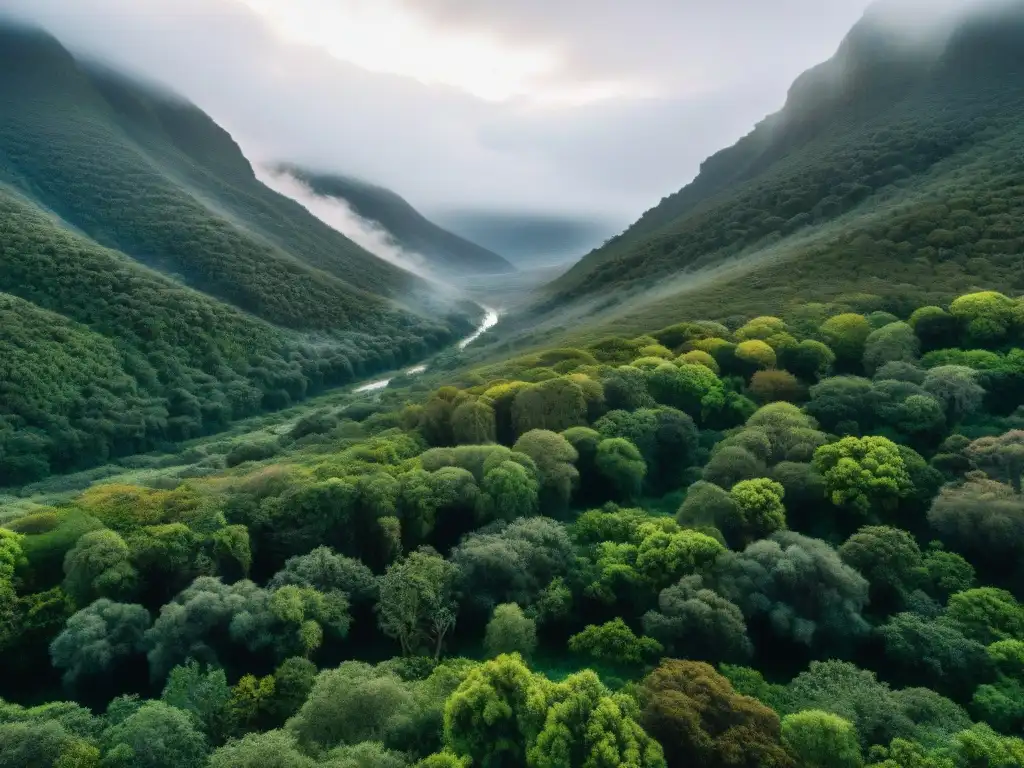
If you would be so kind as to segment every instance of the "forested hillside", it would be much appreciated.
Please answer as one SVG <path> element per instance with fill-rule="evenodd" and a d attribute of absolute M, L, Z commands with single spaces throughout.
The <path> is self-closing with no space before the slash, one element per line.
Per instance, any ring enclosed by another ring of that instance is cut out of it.
<path fill-rule="evenodd" d="M 4 295 L 5 324 L 0 332 L 0 392 L 0 485 L 23 482 L 220 428 L 234 419 L 300 399 L 311 391 L 414 360 L 452 341 L 471 327 L 474 308 L 461 307 L 429 284 L 373 256 L 314 218 L 299 205 L 261 185 L 232 139 L 194 106 L 106 71 L 82 66 L 54 40 L 39 31 L 0 26 L 0 290 Z M 73 360 L 67 348 L 46 342 L 63 334 L 74 338 L 83 355 Z M 84 366 L 91 374 L 68 375 Z"/>
<path fill-rule="evenodd" d="M 1024 247 L 1021 209 L 1024 187 L 1024 129 L 1024 5 L 1016 2 L 990 5 L 960 24 L 945 43 L 913 46 L 870 14 L 853 29 L 833 59 L 803 75 L 792 87 L 786 105 L 738 143 L 705 161 L 696 180 L 646 213 L 634 226 L 593 252 L 552 285 L 542 308 L 554 312 L 587 298 L 604 308 L 621 304 L 624 315 L 640 317 L 634 326 L 667 321 L 673 307 L 684 303 L 693 317 L 779 311 L 794 295 L 828 301 L 860 289 L 907 303 L 949 300 L 967 285 L 1013 291 L 1024 289 L 1020 255 Z"/>
<path fill-rule="evenodd" d="M 441 274 L 456 275 L 497 274 L 516 271 L 514 266 L 501 256 L 440 227 L 425 217 L 403 198 L 393 191 L 352 178 L 335 174 L 326 174 L 284 163 L 280 169 L 308 186 L 315 194 L 344 201 L 357 215 L 380 226 L 401 248 L 424 258 L 428 267 Z"/>

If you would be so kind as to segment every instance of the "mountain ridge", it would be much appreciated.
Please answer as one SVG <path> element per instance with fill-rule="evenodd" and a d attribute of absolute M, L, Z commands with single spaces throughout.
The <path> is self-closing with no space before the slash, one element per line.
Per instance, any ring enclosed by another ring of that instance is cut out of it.
<path fill-rule="evenodd" d="M 1011 162 L 1000 161 L 992 168 L 1005 175 L 1019 172 L 1013 148 L 1024 141 L 1017 128 L 1024 105 L 1020 50 L 1024 49 L 1024 3 L 1016 1 L 967 16 L 954 25 L 943 45 L 903 48 L 889 35 L 878 36 L 877 21 L 870 15 L 853 28 L 833 58 L 796 78 L 784 108 L 763 120 L 742 140 L 705 160 L 698 178 L 645 213 L 636 223 L 585 257 L 549 287 L 534 309 L 550 315 L 575 302 L 607 296 L 610 302 L 647 290 L 659 283 L 730 263 L 744 250 L 769 245 L 784 246 L 794 234 L 899 194 L 944 162 L 987 143 Z M 1007 239 L 1007 253 L 983 254 L 966 242 L 940 252 L 922 236 L 913 245 L 933 266 L 952 257 L 970 275 L 970 259 L 984 254 L 1003 271 L 992 287 L 1006 288 L 1017 272 L 1012 262 L 1015 239 Z M 981 195 L 988 189 L 979 169 L 967 188 Z M 915 263 L 908 252 L 897 256 L 909 267 Z M 737 305 L 722 305 L 719 310 L 724 317 Z M 793 259 L 805 258 L 794 248 Z M 996 150 L 997 138 L 1006 145 Z M 871 87 L 881 81 L 887 88 Z"/>
<path fill-rule="evenodd" d="M 357 215 L 381 227 L 400 248 L 425 259 L 429 267 L 450 275 L 470 273 L 483 274 L 498 274 L 514 272 L 516 268 L 502 256 L 446 229 L 427 218 L 399 194 L 394 191 L 370 182 L 341 174 L 318 172 L 301 165 L 281 163 L 274 170 L 287 174 L 306 186 L 316 195 L 342 201 Z"/>

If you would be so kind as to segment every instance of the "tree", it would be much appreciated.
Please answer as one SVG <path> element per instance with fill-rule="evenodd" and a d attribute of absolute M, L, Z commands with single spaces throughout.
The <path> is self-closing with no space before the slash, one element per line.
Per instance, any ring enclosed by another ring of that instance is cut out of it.
<path fill-rule="evenodd" d="M 621 438 L 628 440 L 638 448 L 647 465 L 649 482 L 655 491 L 677 487 L 681 480 L 684 470 L 693 464 L 699 448 L 699 434 L 692 417 L 675 409 L 660 407 L 653 409 L 642 409 L 632 413 L 621 411 L 610 411 L 595 424 L 595 428 L 604 439 Z"/>
<path fill-rule="evenodd" d="M 704 351 L 695 349 L 680 356 L 675 362 L 686 365 L 701 365 L 716 374 L 720 373 L 720 367 L 712 355 Z"/>
<path fill-rule="evenodd" d="M 982 346 L 995 346 L 1001 344 L 1011 332 L 1015 331 L 1022 323 L 1022 314 L 1016 302 L 1000 293 L 991 291 L 968 294 L 957 298 L 950 306 L 950 314 L 959 321 L 965 332 L 969 341 Z"/>
<path fill-rule="evenodd" d="M 871 605 L 883 615 L 899 607 L 909 592 L 923 584 L 923 557 L 915 539 L 908 531 L 886 526 L 866 526 L 850 537 L 838 550 L 843 561 L 861 573 L 871 585 Z"/>
<path fill-rule="evenodd" d="M 551 683 L 528 669 L 519 655 L 501 655 L 473 669 L 446 702 L 444 716 L 444 741 L 450 752 L 471 758 L 473 767 L 498 768 L 505 765 L 527 765 L 527 751 L 544 724 L 550 692 Z"/>
<path fill-rule="evenodd" d="M 809 768 L 860 768 L 863 762 L 856 731 L 851 723 L 833 714 L 816 710 L 810 710 L 786 716 L 782 722 L 782 742 L 786 748 L 797 760 L 800 765 Z"/>
<path fill-rule="evenodd" d="M 151 623 L 151 616 L 142 606 L 116 603 L 103 597 L 72 616 L 64 629 L 51 644 L 50 651 L 54 666 L 64 671 L 63 679 L 66 684 L 72 685 L 85 678 L 111 675 L 120 661 L 144 650 L 144 636 Z"/>
<path fill-rule="evenodd" d="M 274 699 L 270 706 L 271 713 L 277 722 L 282 723 L 288 718 L 295 714 L 306 700 L 313 686 L 317 673 L 317 666 L 304 657 L 289 657 L 274 671 Z"/>
<path fill-rule="evenodd" d="M 524 657 L 532 656 L 537 644 L 536 622 L 524 615 L 522 609 L 515 603 L 496 605 L 491 621 L 487 624 L 484 647 L 490 657 L 508 653 L 518 653 Z"/>
<path fill-rule="evenodd" d="M 642 709 L 640 723 L 664 748 L 669 768 L 699 765 L 708 768 L 759 768 L 766 765 L 775 768 L 791 768 L 794 764 L 780 744 L 780 723 L 778 715 L 755 699 L 737 694 L 727 680 L 706 663 L 688 661 L 666 660 L 643 681 L 641 689 Z"/>
<path fill-rule="evenodd" d="M 833 350 L 840 365 L 849 368 L 861 362 L 866 342 L 872 330 L 865 316 L 852 313 L 845 313 L 831 318 L 822 325 L 819 331 L 824 342 Z"/>
<path fill-rule="evenodd" d="M 197 725 L 213 743 L 219 742 L 226 731 L 228 711 L 228 706 L 231 699 L 231 689 L 228 685 L 222 669 L 213 668 L 204 670 L 202 666 L 193 660 L 172 669 L 161 695 L 162 702 L 190 714 Z"/>
<path fill-rule="evenodd" d="M 984 388 L 977 383 L 977 372 L 970 368 L 956 365 L 944 365 L 929 370 L 922 387 L 943 405 L 948 423 L 952 425 L 958 423 L 964 418 L 972 414 L 980 408 L 985 394 Z"/>
<path fill-rule="evenodd" d="M 354 603 L 363 603 L 377 600 L 378 580 L 371 570 L 359 560 L 338 554 L 330 548 L 322 546 L 314 549 L 307 554 L 290 558 L 286 562 L 284 568 L 271 579 L 269 586 L 274 589 L 290 585 L 311 587 L 321 592 L 328 593 L 334 591 L 342 592 Z"/>
<path fill-rule="evenodd" d="M 652 638 L 636 636 L 621 618 L 617 618 L 602 625 L 589 625 L 581 632 L 571 637 L 569 641 L 569 649 L 574 653 L 584 654 L 600 660 L 621 664 L 640 664 L 648 657 L 662 652 L 662 645 Z"/>
<path fill-rule="evenodd" d="M 661 521 L 642 524 L 636 529 L 633 540 L 637 545 L 635 565 L 638 572 L 657 589 L 667 586 L 683 576 L 702 571 L 710 567 L 724 550 L 722 544 L 714 538 L 695 530 L 681 529 L 670 518 Z"/>
<path fill-rule="evenodd" d="M 604 378 L 603 383 L 606 405 L 611 410 L 632 411 L 653 406 L 655 401 L 648 392 L 646 374 L 639 369 L 629 366 L 621 366 L 610 373 Z"/>
<path fill-rule="evenodd" d="M 309 653 L 318 646 L 325 632 L 337 637 L 345 637 L 349 626 L 348 603 L 341 592 L 321 593 L 309 587 L 286 586 L 273 590 L 265 590 L 246 580 L 229 585 L 210 577 L 201 577 L 164 607 L 146 636 L 151 675 L 156 680 L 162 679 L 172 667 L 190 658 L 209 664 L 224 666 L 223 662 L 240 648 L 255 652 L 266 652 L 278 658 Z"/>
<path fill-rule="evenodd" d="M 703 481 L 699 481 L 688 488 L 686 497 L 677 513 L 677 520 L 682 526 L 715 528 L 720 531 L 727 541 L 737 541 L 741 533 L 742 521 L 737 503 L 727 491 L 715 484 Z"/>
<path fill-rule="evenodd" d="M 911 362 L 917 359 L 919 354 L 919 346 L 918 339 L 912 327 L 906 323 L 900 322 L 894 322 L 874 331 L 867 337 L 863 359 L 865 371 L 870 375 L 874 374 L 879 368 L 887 363 L 896 362 Z"/>
<path fill-rule="evenodd" d="M 884 437 L 869 437 L 863 438 L 849 437 L 832 444 L 822 446 L 814 453 L 814 466 L 824 477 L 829 495 L 834 504 L 851 508 L 866 516 L 877 506 L 883 509 L 892 508 L 899 498 L 907 496 L 913 489 L 904 461 L 896 444 Z"/>
<path fill-rule="evenodd" d="M 318 674 L 308 697 L 295 716 L 287 722 L 286 729 L 294 735 L 301 748 L 308 752 L 322 752 L 344 744 L 354 744 L 371 739 L 378 740 L 386 737 L 414 707 L 414 699 L 410 686 L 392 673 L 361 662 L 347 661 L 335 669 L 322 671 Z"/>
<path fill-rule="evenodd" d="M 629 501 L 640 496 L 647 471 L 646 463 L 635 445 L 622 438 L 609 438 L 599 443 L 595 460 L 598 471 L 609 483 L 621 500 Z"/>
<path fill-rule="evenodd" d="M 1024 475 L 1024 430 L 1012 430 L 997 437 L 982 437 L 972 442 L 967 448 L 966 453 L 976 464 L 992 478 L 1009 484 L 1019 495 L 1022 490 L 1022 475 Z"/>
<path fill-rule="evenodd" d="M 970 477 L 963 485 L 948 485 L 942 488 L 928 512 L 928 521 L 946 545 L 963 554 L 994 576 L 1011 577 L 1022 572 L 1018 569 L 1024 553 L 1024 499 L 1009 486 L 978 477 Z"/>
<path fill-rule="evenodd" d="M 763 404 L 779 401 L 798 402 L 804 399 L 805 389 L 793 374 L 784 370 L 762 370 L 754 373 L 749 386 L 749 393 L 756 402 Z"/>
<path fill-rule="evenodd" d="M 706 418 L 724 407 L 725 403 L 724 385 L 717 375 L 706 366 L 685 364 L 681 366 L 665 362 L 648 374 L 648 390 L 657 403 L 677 409 L 686 413 L 696 420 Z"/>
<path fill-rule="evenodd" d="M 827 345 L 812 339 L 805 339 L 794 347 L 783 349 L 781 357 L 781 361 L 784 368 L 805 381 L 811 382 L 818 381 L 828 376 L 831 372 L 836 360 L 836 355 Z"/>
<path fill-rule="evenodd" d="M 741 481 L 748 480 L 764 476 L 766 469 L 765 463 L 748 450 L 740 445 L 727 445 L 715 450 L 710 461 L 705 466 L 702 474 L 703 480 L 728 490 Z"/>
<path fill-rule="evenodd" d="M 750 657 L 753 650 L 742 613 L 738 607 L 712 590 L 705 588 L 701 576 L 686 576 L 675 585 L 661 591 L 658 601 L 659 611 L 648 611 L 643 618 L 643 626 L 646 633 L 660 642 L 670 654 L 706 661 L 739 661 Z"/>
<path fill-rule="evenodd" d="M 794 452 L 805 452 L 802 446 L 811 446 L 811 450 L 825 442 L 825 436 L 817 430 L 817 422 L 791 403 L 777 402 L 760 407 L 746 422 L 746 428 L 762 430 L 768 438 L 771 449 L 768 464 L 774 464 L 783 460 L 804 461 L 809 459 L 793 457 Z"/>
<path fill-rule="evenodd" d="M 782 697 L 784 714 L 792 714 L 807 710 L 820 710 L 836 715 L 853 724 L 863 749 L 878 744 L 888 744 L 894 737 L 914 738 L 916 732 L 914 720 L 910 718 L 899 700 L 886 683 L 878 681 L 874 673 L 847 662 L 831 660 L 826 662 L 812 661 L 809 668 L 791 681 Z"/>
<path fill-rule="evenodd" d="M 553 432 L 559 432 L 575 426 L 582 426 L 587 424 L 587 402 L 583 391 L 579 385 L 566 378 L 555 378 L 521 390 L 516 395 L 512 405 L 512 416 L 517 434 L 522 435 L 534 430 L 545 430 Z"/>
<path fill-rule="evenodd" d="M 875 420 L 873 396 L 875 390 L 869 379 L 853 376 L 839 376 L 826 379 L 811 388 L 810 393 L 811 400 L 805 407 L 806 412 L 812 416 L 826 429 L 843 432 L 857 432 L 869 429 Z"/>
<path fill-rule="evenodd" d="M 1020 605 L 1010 592 L 988 586 L 954 594 L 947 605 L 947 617 L 967 636 L 985 645 L 1004 640 L 1024 638 L 1024 606 Z"/>
<path fill-rule="evenodd" d="M 551 687 L 544 724 L 527 751 L 527 765 L 536 768 L 662 768 L 666 765 L 661 746 L 645 732 L 636 721 L 639 712 L 635 701 L 626 695 L 610 693 L 592 670 L 584 670 Z"/>
<path fill-rule="evenodd" d="M 899 613 L 879 628 L 878 633 L 884 643 L 886 656 L 903 680 L 924 685 L 960 699 L 966 698 L 979 682 L 988 678 L 991 666 L 983 645 L 964 636 L 954 623 L 944 619 L 930 620 L 913 613 Z"/>
<path fill-rule="evenodd" d="M 923 560 L 923 565 L 928 584 L 927 591 L 934 597 L 943 603 L 947 602 L 950 596 L 955 593 L 971 589 L 975 582 L 975 571 L 972 565 L 958 554 L 944 551 L 940 548 L 933 548 L 926 553 Z M 933 546 L 942 546 L 937 542 L 933 542 Z"/>
<path fill-rule="evenodd" d="M 923 351 L 927 352 L 932 350 L 947 348 L 955 346 L 958 340 L 959 331 L 957 319 L 941 308 L 936 306 L 925 306 L 915 310 L 908 321 L 920 340 Z"/>
<path fill-rule="evenodd" d="M 578 457 L 574 448 L 562 435 L 546 430 L 534 430 L 522 435 L 515 443 L 514 450 L 531 458 L 537 467 L 541 487 L 540 494 L 542 508 L 556 514 L 565 509 L 568 504 L 579 475 L 574 464 Z"/>
<path fill-rule="evenodd" d="M 994 683 L 979 686 L 973 695 L 972 704 L 973 710 L 981 715 L 983 720 L 1005 733 L 1018 733 L 1024 726 L 1024 642 L 1017 640 L 1004 640 L 991 644 L 987 650 L 988 658 L 995 668 L 998 677 Z"/>
<path fill-rule="evenodd" d="M 861 613 L 868 601 L 868 583 L 862 576 L 841 561 L 837 553 L 827 543 L 786 531 L 780 531 L 768 539 L 753 543 L 741 552 L 726 552 L 719 557 L 713 570 L 713 583 L 720 594 L 740 607 L 748 622 L 761 621 L 777 636 L 811 647 L 834 649 L 856 640 L 867 632 L 868 626 Z"/>
<path fill-rule="evenodd" d="M 212 753 L 207 764 L 207 768 L 317 768 L 318 763 L 300 751 L 293 735 L 287 731 L 275 730 L 262 733 L 250 733 L 221 747 Z"/>
<path fill-rule="evenodd" d="M 131 563 L 128 546 L 119 534 L 108 529 L 101 529 L 85 533 L 65 556 L 63 589 L 79 606 L 84 607 L 97 598 L 108 598 L 112 600 L 122 600 L 131 596 L 137 587 L 138 575 Z"/>
<path fill-rule="evenodd" d="M 737 483 L 729 493 L 738 508 L 743 538 L 747 542 L 766 537 L 786 527 L 785 509 L 782 502 L 785 491 L 781 484 L 766 478 L 758 478 Z"/>
<path fill-rule="evenodd" d="M 453 598 L 453 587 L 459 572 L 457 566 L 427 548 L 410 554 L 405 558 L 389 566 L 381 582 L 378 607 L 380 628 L 389 636 L 399 640 L 404 655 L 411 655 L 429 645 L 435 659 L 439 659 L 445 637 L 455 625 L 458 607 Z"/>
<path fill-rule="evenodd" d="M 455 444 L 462 444 L 475 445 L 496 442 L 496 422 L 494 408 L 480 400 L 465 401 L 455 408 L 451 417 L 452 433 Z"/>
<path fill-rule="evenodd" d="M 459 589 L 465 605 L 488 617 L 497 604 L 514 602 L 528 607 L 538 599 L 542 591 L 556 578 L 567 576 L 575 563 L 575 552 L 571 538 L 563 525 L 547 518 L 535 517 L 502 524 L 492 531 L 469 534 L 452 553 L 451 559 L 459 571 Z"/>
<path fill-rule="evenodd" d="M 107 748 L 104 765 L 144 768 L 203 768 L 206 759 L 207 741 L 203 735 L 186 712 L 158 701 L 148 701 L 123 721 L 112 726 L 103 734 L 103 741 Z"/>
<path fill-rule="evenodd" d="M 754 369 L 770 369 L 775 367 L 777 360 L 776 352 L 764 341 L 756 340 L 742 341 L 736 347 L 734 353 L 737 359 Z"/>
<path fill-rule="evenodd" d="M 477 505 L 479 516 L 482 520 L 514 520 L 518 518 L 531 516 L 537 513 L 539 504 L 539 483 L 534 474 L 525 467 L 515 461 L 505 461 L 487 471 L 481 487 Z"/>

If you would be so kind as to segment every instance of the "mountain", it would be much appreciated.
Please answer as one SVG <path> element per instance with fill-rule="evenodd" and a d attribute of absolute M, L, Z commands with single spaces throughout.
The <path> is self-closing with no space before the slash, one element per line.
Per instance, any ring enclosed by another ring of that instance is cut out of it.
<path fill-rule="evenodd" d="M 478 210 L 456 210 L 438 216 L 441 222 L 452 230 L 501 253 L 520 267 L 562 264 L 577 259 L 596 244 L 607 239 L 616 231 L 603 221 L 574 216 L 543 213 Z"/>
<path fill-rule="evenodd" d="M 302 206 L 262 185 L 233 139 L 196 107 L 171 94 L 77 60 L 57 40 L 40 31 L 6 23 L 0 27 L 0 306 L 5 317 L 0 339 L 0 486 L 216 429 L 236 418 L 286 404 L 317 388 L 409 362 L 454 341 L 471 327 L 476 310 L 440 292 L 440 288 L 377 258 L 312 216 Z"/>
<path fill-rule="evenodd" d="M 944 301 L 970 287 L 1024 291 L 1020 254 L 1024 249 L 1024 3 L 1015 0 L 952 19 L 944 31 L 911 38 L 890 22 L 892 3 L 876 6 L 854 27 L 831 60 L 807 72 L 793 84 L 783 110 L 763 120 L 746 138 L 706 160 L 694 181 L 647 212 L 633 226 L 589 254 L 548 288 L 532 317 L 547 315 L 550 328 L 564 327 L 567 311 L 593 326 L 656 327 L 659 320 L 680 315 L 725 319 L 740 312 L 776 312 L 794 299 L 832 301 L 852 293 L 870 293 L 892 308 Z"/>
<path fill-rule="evenodd" d="M 514 273 L 515 267 L 502 256 L 442 228 L 425 217 L 403 198 L 391 190 L 343 175 L 317 173 L 308 169 L 288 164 L 283 164 L 278 168 L 306 185 L 317 195 L 343 201 L 359 216 L 377 224 L 404 250 L 423 257 L 430 268 L 449 275 Z"/>

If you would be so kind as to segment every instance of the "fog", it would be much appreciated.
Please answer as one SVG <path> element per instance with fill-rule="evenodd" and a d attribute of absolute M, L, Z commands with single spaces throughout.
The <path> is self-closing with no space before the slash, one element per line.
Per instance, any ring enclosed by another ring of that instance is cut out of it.
<path fill-rule="evenodd" d="M 783 105 L 789 85 L 798 74 L 833 54 L 847 31 L 868 8 L 869 0 L 721 0 L 713 4 L 698 0 L 516 0 L 290 0 L 0 0 L 0 9 L 43 25 L 74 49 L 172 88 L 195 102 L 230 131 L 256 165 L 286 162 L 360 177 L 395 190 L 423 212 L 451 223 L 487 216 L 559 219 L 595 233 L 586 250 L 692 179 L 703 159 L 746 134 L 757 121 Z M 963 8 L 967 0 L 887 0 L 886 17 L 910 35 L 949 8 Z M 379 237 L 339 210 L 328 212 L 352 238 L 380 249 Z"/>
<path fill-rule="evenodd" d="M 389 233 L 374 222 L 360 216 L 343 200 L 316 194 L 309 186 L 285 171 L 255 164 L 254 170 L 258 179 L 268 187 L 298 202 L 319 220 L 341 233 L 363 248 L 384 260 L 427 279 L 433 277 L 423 256 L 400 247 Z"/>

